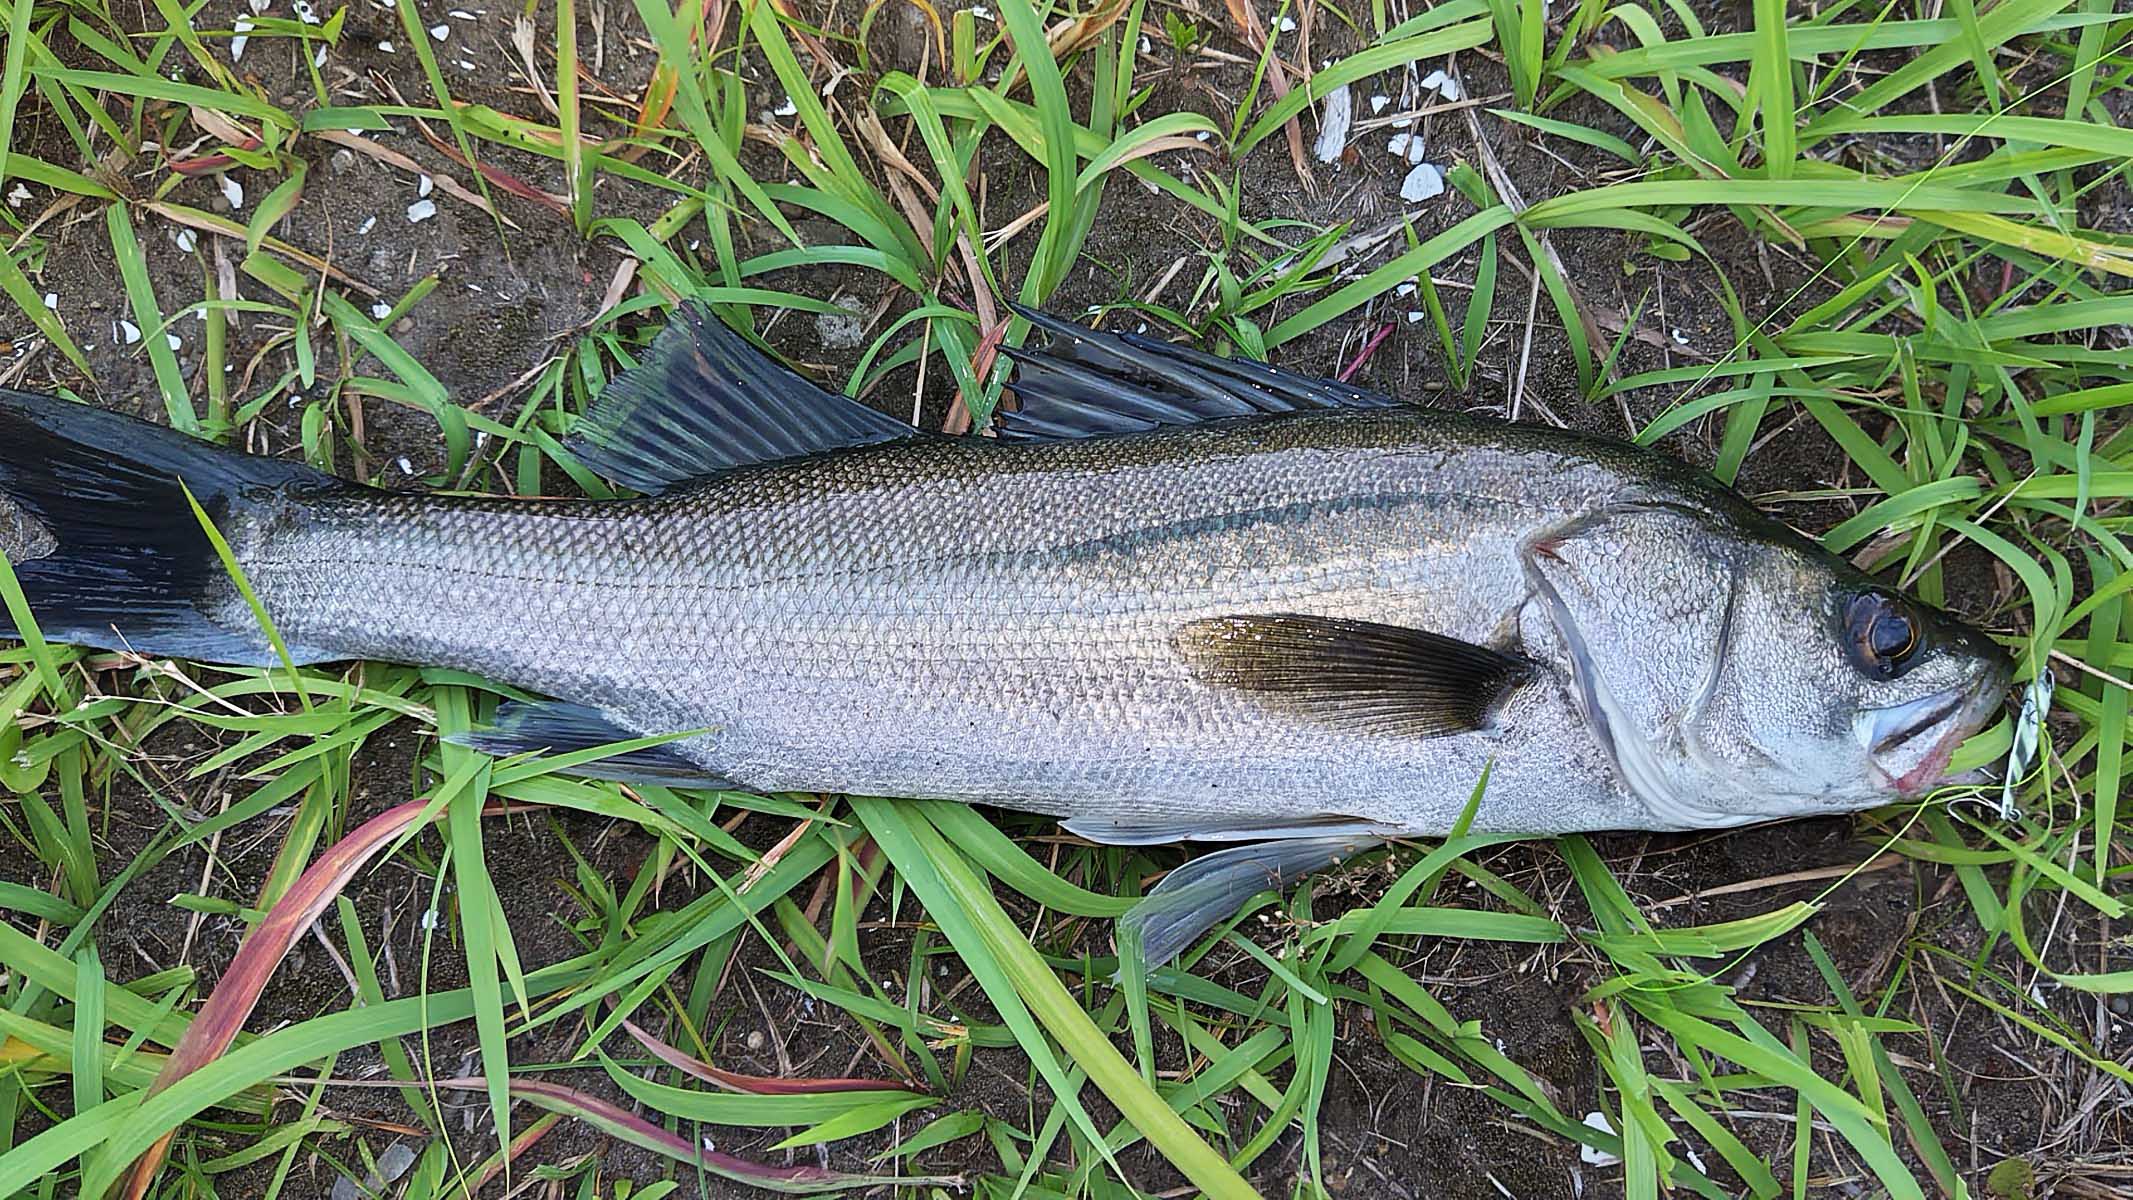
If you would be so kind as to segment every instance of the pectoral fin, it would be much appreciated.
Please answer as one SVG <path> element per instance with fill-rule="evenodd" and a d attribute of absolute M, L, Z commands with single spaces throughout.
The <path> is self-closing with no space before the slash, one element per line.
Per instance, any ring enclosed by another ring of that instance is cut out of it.
<path fill-rule="evenodd" d="M 1529 662 L 1495 650 L 1418 629 L 1348 619 L 1287 614 L 1229 616 L 1187 622 L 1172 638 L 1175 647 L 1205 684 L 1248 693 L 1268 707 L 1328 724 L 1394 736 L 1436 737 L 1484 728 L 1506 696 L 1532 674 Z"/>
<path fill-rule="evenodd" d="M 1377 836 L 1358 834 L 1284 839 L 1244 845 L 1202 856 L 1171 873 L 1118 921 L 1121 951 L 1137 943 L 1145 965 L 1152 968 L 1169 961 L 1218 923 L 1236 914 L 1246 901 L 1264 890 L 1281 890 L 1307 874 L 1339 864 L 1358 853 L 1382 844 Z"/>

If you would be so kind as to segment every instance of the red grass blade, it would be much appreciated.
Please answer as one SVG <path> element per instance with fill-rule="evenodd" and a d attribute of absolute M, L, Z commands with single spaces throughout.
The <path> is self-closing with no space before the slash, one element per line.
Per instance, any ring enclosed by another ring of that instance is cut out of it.
<path fill-rule="evenodd" d="M 859 1175 L 812 1165 L 772 1166 L 699 1146 L 605 1100 L 546 1081 L 513 1079 L 508 1086 L 512 1096 L 543 1109 L 583 1121 L 609 1135 L 726 1179 L 771 1191 L 798 1194 L 894 1185 L 961 1187 L 960 1176 L 923 1177 Z M 487 1085 L 482 1076 L 438 1081 L 435 1086 L 463 1090 L 485 1090 Z"/>
<path fill-rule="evenodd" d="M 143 1097 L 153 1095 L 216 1059 L 229 1048 L 253 1010 L 270 977 L 296 942 L 371 858 L 421 817 L 429 803 L 418 799 L 395 807 L 370 819 L 315 860 L 249 934 Z M 147 1193 L 168 1151 L 175 1129 L 168 1131 L 135 1162 L 122 1194 L 130 1200 L 138 1200 Z M 500 804 L 487 811 L 489 816 L 512 810 Z"/>
<path fill-rule="evenodd" d="M 713 1066 L 674 1047 L 625 1019 L 622 1027 L 649 1052 L 666 1064 L 698 1079 L 732 1091 L 764 1095 L 818 1094 L 852 1091 L 900 1090 L 922 1095 L 929 1093 L 908 1082 L 846 1077 L 774 1077 L 737 1073 Z"/>

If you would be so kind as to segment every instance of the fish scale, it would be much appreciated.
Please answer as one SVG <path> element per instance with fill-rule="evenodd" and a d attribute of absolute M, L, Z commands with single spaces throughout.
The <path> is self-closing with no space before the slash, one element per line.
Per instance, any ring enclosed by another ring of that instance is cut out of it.
<path fill-rule="evenodd" d="M 1215 434 L 1162 431 L 1131 447 L 1093 443 L 882 446 L 714 479 L 680 494 L 621 504 L 478 505 L 399 496 L 349 503 L 236 543 L 239 562 L 286 638 L 328 653 L 452 666 L 610 711 L 639 733 L 716 728 L 681 749 L 724 778 L 766 789 L 912 795 L 1017 804 L 1053 812 L 1165 811 L 1288 817 L 1337 810 L 1418 833 L 1457 812 L 1489 757 L 1515 746 L 1531 755 L 1496 767 L 1500 787 L 1519 783 L 1523 768 L 1598 756 L 1575 722 L 1412 745 L 1283 718 L 1195 679 L 1169 641 L 1182 622 L 1236 612 L 1302 611 L 1429 628 L 1481 640 L 1512 624 L 1528 592 L 1514 560 L 1517 543 L 1604 495 L 1609 483 L 1548 440 L 1487 466 L 1525 476 L 1583 473 L 1592 490 L 1510 500 L 1432 463 L 1459 462 L 1477 427 L 1444 414 L 1407 410 L 1318 413 Z M 1418 798 L 1414 778 L 1441 780 Z M 1558 716 L 1573 708 L 1556 683 Z"/>

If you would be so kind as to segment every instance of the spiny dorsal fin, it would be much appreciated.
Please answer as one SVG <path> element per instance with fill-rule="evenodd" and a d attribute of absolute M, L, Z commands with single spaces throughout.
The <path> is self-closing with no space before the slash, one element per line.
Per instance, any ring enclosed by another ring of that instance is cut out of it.
<path fill-rule="evenodd" d="M 995 413 L 997 435 L 1008 440 L 1066 439 L 1146 431 L 1162 426 L 1311 409 L 1395 407 L 1402 402 L 1348 384 L 1289 373 L 1255 361 L 1226 358 L 1136 335 L 1098 332 L 1019 305 L 1013 309 L 1045 337 L 1044 345 L 1005 348 L 1018 367 L 1012 386 L 1020 411 Z"/>
<path fill-rule="evenodd" d="M 1509 692 L 1532 675 L 1530 663 L 1491 649 L 1421 630 L 1357 620 L 1290 614 L 1222 616 L 1188 622 L 1173 635 L 1173 644 L 1204 683 L 1247 693 L 1269 708 L 1322 723 L 1392 736 L 1437 737 L 1483 728 Z"/>
<path fill-rule="evenodd" d="M 724 325 L 701 302 L 685 301 L 637 367 L 612 380 L 572 431 L 566 446 L 596 474 L 640 492 L 652 493 L 731 468 L 804 456 L 819 452 L 920 436 L 915 428 L 843 396 L 827 392 L 784 367 Z"/>

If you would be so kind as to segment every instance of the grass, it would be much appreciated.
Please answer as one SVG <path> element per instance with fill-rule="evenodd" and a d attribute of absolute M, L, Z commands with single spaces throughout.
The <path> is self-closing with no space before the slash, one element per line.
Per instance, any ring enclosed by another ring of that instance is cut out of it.
<path fill-rule="evenodd" d="M 877 38 L 740 3 L 713 29 L 649 2 L 616 19 L 657 58 L 626 88 L 592 64 L 582 4 L 534 27 L 512 106 L 468 103 L 412 3 L 398 6 L 399 96 L 335 93 L 309 54 L 352 50 L 347 22 L 260 21 L 244 67 L 289 56 L 294 108 L 229 66 L 227 35 L 176 4 L 123 14 L 92 0 L 16 0 L 0 80 L 0 193 L 20 183 L 0 285 L 35 337 L 86 373 L 85 345 L 41 300 L 64 241 L 102 233 L 170 422 L 231 440 L 294 389 L 304 455 L 377 474 L 359 419 L 366 403 L 430 417 L 447 459 L 430 486 L 531 494 L 558 475 L 607 494 L 560 446 L 570 417 L 641 348 L 644 321 L 681 293 L 706 296 L 742 325 L 836 308 L 777 279 L 831 265 L 895 294 L 845 389 L 895 408 L 953 393 L 950 428 L 981 424 L 999 399 L 1007 298 L 1042 304 L 1062 288 L 1243 352 L 1320 352 L 1416 310 L 1457 400 L 1621 411 L 1641 437 L 1701 436 L 1721 478 L 1749 477 L 1772 443 L 1812 430 L 1828 487 L 1759 497 L 1883 576 L 1982 614 L 2031 678 L 2056 674 L 2052 722 L 2012 821 L 1936 805 L 1873 813 L 1858 824 L 1857 873 L 1916 881 L 1907 931 L 1864 976 L 1840 969 L 1815 916 L 1853 871 L 1780 869 L 1735 884 L 1721 921 L 1683 922 L 1634 852 L 1572 836 L 1537 854 L 1467 837 L 1348 872 L 1363 894 L 1265 897 L 1173 966 L 1120 979 L 1103 930 L 1175 855 L 1042 840 L 1049 827 L 937 804 L 624 790 L 436 743 L 494 705 L 481 680 L 387 666 L 226 671 L 50 646 L 34 635 L 10 570 L 0 592 L 29 642 L 0 652 L 0 848 L 24 873 L 0 883 L 0 1195 L 307 1194 L 324 1174 L 413 1197 L 549 1182 L 582 1196 L 659 1196 L 716 1177 L 785 1192 L 885 1186 L 929 1198 L 972 1163 L 980 1193 L 1119 1197 L 1185 1180 L 1207 1196 L 1368 1194 L 1372 1156 L 1327 1105 L 1346 1059 L 1374 1056 L 1415 1095 L 1473 1097 L 1520 1147 L 1619 1159 L 1584 1171 L 1634 1195 L 2001 1194 L 2025 1169 L 2088 1196 L 2122 1185 L 2128 1139 L 2106 1114 L 2130 1081 L 2108 1002 L 2133 989 L 2117 927 L 2130 865 L 2123 792 L 2133 640 L 2128 346 L 2133 240 L 2124 225 L 2133 24 L 2105 0 L 1797 7 L 1759 0 L 1737 32 L 1701 28 L 1698 6 L 1478 0 L 1315 9 L 1315 72 L 1288 30 L 1248 31 L 1159 0 L 1064 10 L 999 0 L 996 18 L 912 4 L 921 62 L 886 70 Z M 629 260 L 617 303 L 492 397 L 454 395 L 389 332 L 447 303 L 435 277 L 378 298 L 312 233 L 324 144 L 433 171 L 479 254 L 537 228 Z M 1473 123 L 1450 193 L 1364 250 L 1265 201 L 1291 137 L 1333 87 L 1390 93 L 1431 65 L 1457 67 L 1474 99 L 1433 119 Z M 765 990 L 801 1000 L 852 1036 L 860 1079 L 753 1080 L 705 1063 Z M 2100 1089 L 2077 1151 L 1971 1140 L 1971 1071 Z M 1536 1061 L 1480 991 L 1438 979 L 1451 945 L 1481 961 L 1567 971 L 1579 987 L 1552 1015 L 1576 1061 Z M 1122 195 L 1203 237 L 1203 253 L 1152 279 L 1091 241 Z M 348 983 L 337 999 L 246 1023 L 284 958 L 329 907 L 317 934 Z M 181 950 L 144 964 L 114 918 L 182 863 Z M 402 963 L 355 902 L 388 862 L 421 896 L 418 964 Z M 530 827 L 560 849 L 541 864 L 571 903 L 531 924 L 495 840 Z M 1716 341 L 1660 359 L 1633 339 L 1702 279 Z M 242 294 L 207 262 L 183 296 L 138 251 L 182 228 L 221 248 Z M 266 185 L 246 214 L 220 215 L 178 197 L 188 178 L 240 164 Z M 420 730 L 409 800 L 379 813 L 365 765 Z M 1813 983 L 1782 1004 L 1741 987 L 1742 965 L 1789 953 Z M 1538 193 L 1491 149 L 1529 141 L 1568 164 L 1573 185 Z M 664 1182 L 584 1152 L 593 1134 L 635 1147 Z M 1984 1028 L 2007 1057 L 1962 1061 L 1948 1031 Z M 1626 278 L 1631 312 L 1606 313 L 1596 260 Z M 1970 765 L 2007 755 L 2006 722 L 1964 749 Z M 191 376 L 162 333 L 207 330 Z M 377 1154 L 399 1136 L 420 1148 L 389 1180 Z M 598 848 L 622 829 L 644 853 L 623 868 Z M 1582 394 L 1540 395 L 1545 358 Z M 246 930 L 235 958 L 197 929 Z M 964 1101 L 1001 1078 L 1020 1102 Z"/>

